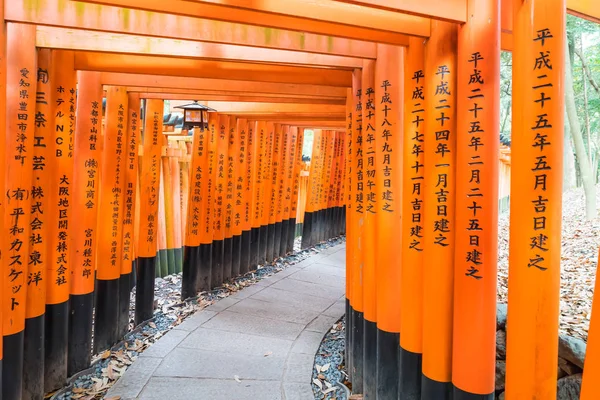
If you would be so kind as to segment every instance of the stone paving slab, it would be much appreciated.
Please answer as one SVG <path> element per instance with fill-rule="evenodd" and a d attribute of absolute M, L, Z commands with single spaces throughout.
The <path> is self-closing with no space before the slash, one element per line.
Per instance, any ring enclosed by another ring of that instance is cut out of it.
<path fill-rule="evenodd" d="M 328 249 L 215 303 L 192 316 L 161 338 L 138 358 L 106 396 L 121 396 L 122 400 L 167 400 L 188 399 L 219 400 L 313 400 L 311 378 L 315 354 L 324 335 L 345 312 L 345 244 Z"/>

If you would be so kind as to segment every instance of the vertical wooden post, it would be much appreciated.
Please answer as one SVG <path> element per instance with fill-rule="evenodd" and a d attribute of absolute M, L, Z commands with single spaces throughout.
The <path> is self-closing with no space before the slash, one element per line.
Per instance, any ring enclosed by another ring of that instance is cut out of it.
<path fill-rule="evenodd" d="M 290 127 L 289 136 L 289 156 L 287 168 L 287 185 L 284 194 L 284 204 L 283 217 L 286 222 L 287 228 L 282 238 L 283 256 L 293 252 L 293 241 L 295 237 L 295 219 L 291 213 L 295 203 L 294 196 L 294 189 L 296 181 L 296 177 L 295 175 L 297 164 L 298 138 L 298 127 Z"/>
<path fill-rule="evenodd" d="M 424 244 L 424 279 L 423 366 L 422 399 L 450 399 L 452 394 L 451 382 L 453 302 L 454 252 L 455 223 L 454 216 L 456 194 L 455 186 L 456 130 L 456 25 L 444 22 L 432 21 L 432 34 L 426 45 L 425 72 L 425 155 Z"/>
<path fill-rule="evenodd" d="M 365 170 L 363 162 L 363 131 L 362 74 L 361 70 L 353 71 L 352 91 L 354 96 L 353 133 L 354 138 L 353 147 L 353 172 L 352 177 L 355 187 L 352 189 L 355 195 L 353 206 L 352 228 L 354 232 L 351 237 L 352 241 L 349 245 L 353 247 L 352 268 L 353 285 L 352 289 L 353 307 L 353 330 L 352 335 L 353 341 L 352 356 L 353 354 L 352 371 L 353 392 L 363 393 L 363 364 L 364 331 L 363 278 L 364 246 L 363 238 L 365 205 L 364 198 Z"/>
<path fill-rule="evenodd" d="M 126 140 L 124 140 L 123 153 L 126 157 L 125 168 L 124 197 L 122 222 L 123 226 L 122 239 L 121 272 L 119 284 L 119 306 L 118 329 L 118 338 L 122 337 L 128 332 L 129 324 L 129 314 L 132 276 L 134 255 L 133 250 L 133 244 L 135 239 L 134 232 L 134 208 L 137 198 L 136 188 L 138 179 L 138 147 L 140 136 L 140 116 L 141 104 L 139 94 L 129 92 L 127 104 L 127 133 Z"/>
<path fill-rule="evenodd" d="M 266 189 L 263 201 L 263 220 L 267 230 L 266 253 L 265 258 L 267 264 L 273 261 L 274 239 L 275 224 L 274 223 L 274 198 L 275 184 L 272 180 L 277 167 L 278 147 L 278 141 L 280 130 L 280 126 L 268 121 L 266 127 L 268 136 L 267 153 L 267 161 L 265 165 L 265 185 Z"/>
<path fill-rule="evenodd" d="M 212 226 L 205 226 L 209 206 L 208 201 L 209 186 L 208 171 L 209 151 L 208 142 L 209 132 L 202 127 L 194 128 L 190 186 L 188 205 L 189 209 L 186 229 L 182 283 L 182 299 L 193 297 L 197 295 L 201 285 L 200 279 L 202 275 L 200 270 L 210 270 L 212 231 Z M 204 273 L 205 278 L 211 275 Z M 205 286 L 209 282 L 203 282 Z M 200 257 L 202 252 L 203 258 Z"/>
<path fill-rule="evenodd" d="M 512 158 L 510 219 L 512 227 L 510 234 L 509 272 L 511 281 L 508 296 L 508 327 L 506 389 L 506 398 L 555 398 L 557 373 L 561 231 L 564 97 L 565 17 L 565 0 L 538 1 L 534 0 L 527 2 L 513 1 L 514 21 L 513 79 Z"/>
<path fill-rule="evenodd" d="M 72 260 L 72 278 L 70 304 L 68 363 L 68 375 L 70 376 L 88 367 L 91 361 L 93 306 L 96 263 L 99 182 L 102 144 L 99 140 L 102 123 L 102 97 L 103 93 L 100 74 L 96 72 L 78 71 L 78 89 L 74 155 L 74 170 L 72 194 L 72 219 L 78 223 L 72 228 L 71 256 Z"/>
<path fill-rule="evenodd" d="M 498 224 L 498 170 L 500 90 L 500 0 L 468 1 L 469 21 L 459 28 L 458 41 L 457 130 L 456 193 L 467 194 L 456 198 L 456 227 L 460 233 L 456 235 L 454 286 L 453 362 L 452 375 L 455 400 L 476 398 L 493 400 L 495 389 L 496 343 L 497 230 Z M 482 230 L 476 231 L 471 226 L 474 219 Z"/>
<path fill-rule="evenodd" d="M 300 174 L 302 170 L 303 163 L 302 159 L 303 155 L 303 147 L 304 129 L 295 128 L 297 133 L 295 156 L 293 178 L 294 180 L 292 190 L 290 212 L 290 224 L 293 228 L 289 231 L 287 250 L 289 252 L 293 252 L 296 235 L 296 228 L 297 226 L 296 219 L 298 208 L 298 199 L 300 180 Z"/>
<path fill-rule="evenodd" d="M 161 152 L 160 139 L 163 114 L 163 101 L 156 99 L 146 99 L 145 104 L 143 138 L 143 152 L 141 163 L 139 183 L 140 191 L 140 206 L 139 235 L 136 239 L 138 244 L 137 249 L 136 301 L 135 310 L 135 324 L 137 325 L 153 317 L 154 309 L 154 280 L 157 257 L 158 213 L 158 204 L 160 188 L 160 162 Z"/>
<path fill-rule="evenodd" d="M 402 199 L 402 243 L 401 260 L 402 270 L 401 279 L 400 302 L 403 306 L 400 318 L 401 331 L 400 342 L 400 360 L 399 397 L 408 400 L 420 400 L 423 342 L 422 332 L 423 314 L 423 270 L 424 228 L 424 151 L 425 104 L 424 45 L 422 39 L 410 38 L 406 56 L 406 66 L 404 78 L 404 95 L 405 107 L 402 176 L 403 176 Z"/>
<path fill-rule="evenodd" d="M 235 150 L 235 138 L 234 134 L 237 123 L 234 116 L 225 116 L 227 123 L 225 131 L 225 138 L 227 145 L 227 152 L 224 161 L 224 175 L 225 179 L 224 183 L 223 206 L 224 247 L 224 280 L 229 280 L 234 276 L 233 271 L 233 262 L 234 258 L 233 253 L 233 228 L 232 224 L 233 220 L 233 201 L 234 185 L 233 154 Z"/>
<path fill-rule="evenodd" d="M 74 52 L 53 50 L 51 58 L 50 79 L 50 87 L 52 94 L 52 102 L 50 108 L 50 119 L 53 132 L 50 148 L 52 153 L 48 161 L 51 172 L 48 197 L 50 202 L 47 208 L 49 258 L 51 262 L 47 264 L 45 332 L 45 367 L 44 386 L 47 393 L 63 386 L 67 378 L 67 364 L 69 305 L 71 270 L 71 259 L 70 254 L 71 230 L 75 223 L 70 218 L 73 201 L 71 197 L 73 177 L 73 149 L 75 125 L 76 90 L 76 77 L 74 67 Z"/>
<path fill-rule="evenodd" d="M 50 120 L 52 100 L 50 82 L 51 51 L 47 49 L 38 49 L 37 60 L 38 65 L 37 76 L 35 114 L 37 122 L 34 123 L 34 139 L 32 149 L 33 176 L 30 224 L 31 234 L 29 244 L 29 254 L 25 324 L 24 339 L 23 390 L 23 398 L 44 398 L 44 363 L 40 361 L 44 354 L 44 330 L 46 290 L 46 265 L 50 263 L 49 248 L 44 239 L 48 237 L 48 225 L 45 213 L 49 206 L 51 170 L 50 160 L 54 157 L 51 146 L 53 135 L 52 131 L 53 125 Z"/>
<path fill-rule="evenodd" d="M 2 244 L 2 258 L 4 279 L 3 298 L 3 344 L 4 354 L 2 376 L 2 387 L 3 399 L 20 400 L 22 395 L 24 335 L 28 276 L 28 265 L 31 260 L 28 246 L 31 230 L 32 172 L 34 144 L 36 77 L 37 66 L 35 44 L 35 26 L 29 25 L 8 23 L 6 33 L 6 103 L 2 105 L 6 110 L 6 129 L 4 141 L 5 151 L 3 201 L 4 207 L 4 228 Z"/>
<path fill-rule="evenodd" d="M 251 178 L 252 182 L 251 225 L 252 226 L 251 233 L 250 270 L 255 269 L 259 262 L 260 238 L 261 229 L 260 210 L 260 197 L 262 158 L 262 134 L 256 121 L 249 121 L 248 126 L 249 148 L 252 148 L 252 157 L 250 162 Z"/>
<path fill-rule="evenodd" d="M 363 392 L 366 399 L 376 398 L 376 348 L 377 344 L 376 317 L 376 276 L 375 255 L 377 251 L 376 246 L 376 216 L 378 205 L 376 182 L 377 171 L 375 161 L 375 153 L 376 149 L 375 138 L 376 133 L 375 128 L 379 122 L 375 117 L 375 61 L 369 60 L 363 62 L 362 78 L 361 82 L 363 106 L 363 152 L 362 156 L 364 172 L 364 198 L 363 202 L 365 219 L 364 232 L 364 259 L 363 268 L 364 340 L 363 361 L 364 365 L 363 380 Z"/>
<path fill-rule="evenodd" d="M 202 188 L 203 219 L 201 225 L 202 227 L 199 252 L 199 284 L 196 288 L 196 293 L 212 289 L 213 241 L 214 207 L 215 182 L 216 156 L 216 148 L 218 115 L 215 113 L 209 113 L 208 129 L 205 133 L 205 146 L 207 154 L 206 167 L 206 171 L 202 176 L 207 183 Z"/>
<path fill-rule="evenodd" d="M 292 167 L 291 157 L 293 157 L 292 144 L 292 136 L 291 127 L 288 125 L 283 125 L 283 131 L 281 173 L 279 193 L 278 194 L 278 207 L 277 220 L 281 227 L 281 232 L 279 236 L 279 248 L 275 250 L 280 258 L 286 256 L 287 239 L 289 224 L 289 202 L 291 197 L 290 193 L 291 189 Z"/>
<path fill-rule="evenodd" d="M 161 138 L 163 146 L 161 161 L 162 187 L 161 193 L 164 199 L 164 216 L 165 242 L 166 245 L 165 250 L 168 266 L 167 270 L 169 275 L 176 273 L 175 248 L 174 232 L 175 228 L 174 221 L 174 200 L 173 193 L 171 189 L 172 185 L 172 177 L 170 165 L 170 156 L 168 146 L 168 137 L 162 133 L 162 124 L 160 130 Z"/>
<path fill-rule="evenodd" d="M 236 277 L 240 275 L 241 268 L 242 240 L 242 221 L 244 194 L 242 170 L 245 165 L 245 149 L 242 148 L 241 139 L 240 125 L 236 117 L 230 116 L 229 147 L 228 160 L 229 162 L 228 171 L 231 181 L 231 197 L 230 202 L 231 206 L 230 217 L 230 222 L 232 234 L 232 276 Z"/>
<path fill-rule="evenodd" d="M 355 277 L 354 264 L 355 251 L 353 238 L 355 228 L 354 223 L 356 216 L 354 211 L 355 191 L 356 190 L 354 168 L 355 168 L 354 153 L 355 140 L 354 123 L 354 104 L 353 89 L 348 87 L 346 98 L 346 145 L 344 149 L 346 156 L 346 183 L 347 191 L 345 195 L 346 211 L 346 225 L 347 229 L 346 236 L 346 313 L 346 357 L 347 369 L 350 375 L 348 379 L 353 380 L 353 363 L 354 359 L 353 348 L 354 317 L 353 286 L 353 281 Z"/>
<path fill-rule="evenodd" d="M 259 263 L 264 265 L 267 261 L 267 251 L 269 235 L 268 218 L 268 212 L 266 212 L 265 207 L 267 203 L 267 194 L 270 190 L 269 183 L 269 167 L 271 160 L 272 153 L 271 149 L 272 139 L 272 131 L 273 125 L 263 121 L 260 121 L 258 127 L 261 136 L 262 148 L 261 153 L 264 160 L 261 164 L 262 169 L 261 176 L 260 204 L 259 206 L 261 222 L 261 228 L 259 246 Z"/>
<path fill-rule="evenodd" d="M 182 253 L 183 249 L 182 238 L 182 211 L 183 207 L 182 196 L 182 187 L 180 165 L 181 150 L 176 142 L 173 143 L 170 143 L 169 148 L 167 149 L 169 157 L 169 167 L 171 174 L 171 190 L 173 195 L 172 205 L 173 203 L 173 235 L 174 245 L 173 250 L 175 262 L 175 272 L 178 273 L 182 272 Z"/>
<path fill-rule="evenodd" d="M 284 182 L 285 176 L 285 168 L 287 145 L 287 139 L 289 132 L 289 125 L 282 125 L 280 128 L 279 151 L 276 180 L 275 201 L 274 213 L 275 223 L 275 237 L 273 254 L 274 260 L 281 256 L 281 239 L 283 231 L 283 220 L 282 215 Z"/>
<path fill-rule="evenodd" d="M 229 121 L 227 115 L 218 115 L 216 122 L 215 155 L 216 160 L 214 173 L 215 181 L 214 194 L 215 198 L 214 205 L 213 237 L 212 274 L 212 287 L 220 286 L 224 280 L 224 271 L 225 267 L 224 262 L 224 241 L 225 237 L 224 220 L 224 208 L 226 193 L 226 161 L 228 149 L 228 143 L 227 136 Z"/>
<path fill-rule="evenodd" d="M 377 311 L 377 398 L 398 398 L 399 365 L 398 356 L 401 311 L 401 259 L 398 255 L 397 243 L 402 240 L 402 199 L 403 124 L 404 68 L 404 48 L 386 45 L 377 45 L 378 55 L 375 74 L 375 95 L 377 130 L 375 137 L 376 148 L 377 218 L 376 232 L 379 239 L 376 253 Z M 396 238 L 388 241 L 384 238 Z"/>
<path fill-rule="evenodd" d="M 592 400 L 600 397 L 600 380 L 597 379 L 600 373 L 600 367 L 599 336 L 600 306 L 600 280 L 596 278 L 592 305 L 590 325 L 586 349 L 585 361 L 580 398 L 582 400 Z M 600 263 L 597 263 L 596 273 L 597 277 Z M 598 260 L 600 260 L 600 251 L 598 255 Z"/>
<path fill-rule="evenodd" d="M 252 188 L 254 184 L 252 177 L 253 141 L 250 125 L 246 119 L 239 118 L 237 130 L 240 136 L 239 163 L 239 183 L 238 187 L 241 192 L 242 201 L 239 209 L 241 224 L 241 245 L 240 274 L 244 274 L 249 271 L 251 264 L 252 223 L 251 222 Z"/>
<path fill-rule="evenodd" d="M 7 55 L 6 51 L 7 43 L 7 25 L 4 19 L 4 14 L 5 0 L 0 0 L 0 128 L 5 138 L 0 139 L 0 165 L 6 165 L 7 120 L 6 115 L 7 109 L 5 105 L 7 104 Z M 3 328 L 4 314 L 6 309 L 4 301 L 5 297 L 5 293 L 4 273 L 0 273 L 0 322 L 0 338 L 3 338 Z M 4 201 L 0 200 L 0 232 L 5 233 L 5 227 L 4 222 L 6 209 L 6 205 Z M 4 190 L 6 177 L 5 172 L 0 172 L 0 189 Z M 3 360 L 3 340 L 0 340 L 0 370 L 2 370 Z M 3 254 L 4 250 L 4 245 L 0 244 L 0 265 L 4 268 Z M 0 372 L 0 386 L 2 386 L 3 373 Z M 0 390 L 0 395 L 5 391 Z"/>
<path fill-rule="evenodd" d="M 109 87 L 107 91 L 106 120 L 100 188 L 99 213 L 110 218 L 100 219 L 98 231 L 97 280 L 94 344 L 94 348 L 96 352 L 109 348 L 117 341 L 119 281 L 121 273 L 122 245 L 124 198 L 125 173 L 127 166 L 127 149 L 126 145 L 127 125 L 127 93 L 125 87 Z"/>
<path fill-rule="evenodd" d="M 315 241 L 314 234 L 316 237 L 316 227 L 317 219 L 316 214 L 317 208 L 316 201 L 317 203 L 318 182 L 321 177 L 319 169 L 322 150 L 322 139 L 324 132 L 319 129 L 314 129 L 313 146 L 310 164 L 309 182 L 308 184 L 306 198 L 307 196 L 306 207 L 304 217 L 302 239 L 302 249 L 308 248 L 314 245 Z"/>
<path fill-rule="evenodd" d="M 163 155 L 162 150 L 163 146 L 161 146 L 161 155 L 159 165 L 159 184 L 162 189 L 158 192 L 158 213 L 157 218 L 158 234 L 157 243 L 158 277 L 165 277 L 173 272 L 172 262 L 170 262 L 167 241 L 167 218 L 165 192 L 165 169 L 163 163 Z M 159 143 L 163 143 L 162 130 L 159 126 Z"/>
<path fill-rule="evenodd" d="M 282 126 L 279 124 L 273 124 L 273 146 L 269 179 L 270 190 L 268 193 L 267 210 L 268 214 L 269 234 L 269 239 L 267 249 L 267 261 L 271 262 L 275 260 L 276 256 L 275 251 L 277 243 L 277 236 L 281 234 L 281 226 L 277 224 L 276 216 L 277 210 L 277 204 L 279 181 L 279 175 L 281 171 L 281 160 L 282 134 Z"/>

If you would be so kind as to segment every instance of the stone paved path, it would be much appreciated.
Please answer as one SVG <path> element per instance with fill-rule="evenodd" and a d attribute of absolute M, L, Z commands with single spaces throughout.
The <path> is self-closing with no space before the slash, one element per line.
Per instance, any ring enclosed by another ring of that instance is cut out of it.
<path fill-rule="evenodd" d="M 169 332 L 141 355 L 106 396 L 121 396 L 121 399 L 162 400 L 190 399 L 211 400 L 314 400 L 310 383 L 315 354 L 325 333 L 345 312 L 344 288 L 345 284 L 345 243 L 330 248 L 226 298 L 195 314 Z"/>

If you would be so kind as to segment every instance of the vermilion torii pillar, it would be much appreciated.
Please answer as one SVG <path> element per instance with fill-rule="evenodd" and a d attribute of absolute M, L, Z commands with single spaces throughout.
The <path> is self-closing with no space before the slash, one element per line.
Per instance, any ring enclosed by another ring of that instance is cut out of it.
<path fill-rule="evenodd" d="M 20 400 L 22 396 L 23 351 L 27 293 L 28 265 L 31 260 L 28 252 L 31 229 L 31 200 L 35 194 L 32 185 L 32 165 L 35 141 L 34 136 L 35 98 L 36 92 L 37 70 L 35 42 L 35 26 L 9 23 L 6 29 L 6 103 L 0 106 L 6 107 L 6 128 L 3 146 L 5 150 L 4 170 L 3 205 L 2 259 L 3 287 L 2 291 L 3 343 L 2 397 L 8 400 Z M 49 240 L 48 235 L 41 240 Z"/>
<path fill-rule="evenodd" d="M 524 2 L 514 0 L 513 5 L 514 16 L 513 87 L 511 205 L 510 215 L 511 222 L 509 266 L 510 284 L 508 295 L 508 327 L 506 389 L 506 398 L 555 398 L 557 374 L 561 232 L 564 94 L 565 20 L 565 0 L 535 0 Z"/>
<path fill-rule="evenodd" d="M 454 291 L 454 316 L 452 380 L 454 387 L 454 399 L 493 399 L 495 390 L 496 344 L 497 229 L 498 225 L 498 168 L 500 89 L 500 0 L 479 1 L 468 0 L 469 21 L 459 28 L 458 40 L 456 192 L 461 194 L 456 201 L 456 221 Z"/>
<path fill-rule="evenodd" d="M 70 376 L 88 367 L 91 361 L 93 306 L 96 264 L 98 207 L 101 152 L 102 98 L 103 92 L 99 72 L 78 71 L 78 82 L 77 113 L 74 146 L 74 171 L 72 193 L 73 204 L 72 213 L 73 220 L 79 222 L 72 229 L 72 267 L 70 309 L 68 361 L 68 375 Z"/>
<path fill-rule="evenodd" d="M 424 184 L 425 104 L 424 44 L 422 39 L 410 38 L 406 56 L 404 96 L 405 104 L 403 161 L 402 244 L 401 261 L 402 265 L 401 286 L 400 291 L 402 308 L 401 317 L 399 394 L 401 399 L 414 400 L 421 400 L 421 380 L 423 341 L 423 263 L 424 241 Z"/>
<path fill-rule="evenodd" d="M 403 146 L 404 48 L 387 45 L 378 45 L 378 56 L 375 73 L 376 134 L 375 139 L 376 146 L 377 220 L 377 251 L 376 255 L 377 307 L 377 398 L 385 398 L 398 399 L 399 370 L 398 351 L 401 322 L 401 258 L 398 254 L 398 242 L 402 237 L 402 174 Z"/>
<path fill-rule="evenodd" d="M 426 45 L 424 77 L 425 94 L 424 199 L 424 268 L 423 361 L 422 400 L 439 400 L 450 399 L 452 395 L 451 387 L 454 256 L 454 246 L 455 228 L 454 213 L 456 194 L 455 185 L 456 132 L 456 25 L 444 22 L 434 21 L 432 25 L 432 34 Z"/>

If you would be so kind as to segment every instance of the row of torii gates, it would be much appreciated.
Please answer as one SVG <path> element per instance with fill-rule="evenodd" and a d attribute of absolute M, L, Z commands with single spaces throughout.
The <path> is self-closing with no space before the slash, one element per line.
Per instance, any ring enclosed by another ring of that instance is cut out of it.
<path fill-rule="evenodd" d="M 162 100 L 201 100 L 220 114 L 211 113 L 206 130 L 194 134 L 188 215 L 197 200 L 206 206 L 199 219 L 188 218 L 184 269 L 183 298 L 220 283 L 224 278 L 206 270 L 207 259 L 215 247 L 214 225 L 204 219 L 211 208 L 215 169 L 226 168 L 210 162 L 211 144 L 226 121 L 232 129 L 233 153 L 254 139 L 233 161 L 243 157 L 247 187 L 232 187 L 232 195 L 248 190 L 249 222 L 238 241 L 250 245 L 242 272 L 265 260 L 275 230 L 267 208 L 280 193 L 267 184 L 274 170 L 287 171 L 282 180 L 272 180 L 282 193 L 293 192 L 303 127 L 316 128 L 303 240 L 304 247 L 340 233 L 344 213 L 347 238 L 347 360 L 354 391 L 370 399 L 493 399 L 495 362 L 500 50 L 513 51 L 513 90 L 510 266 L 506 390 L 506 399 L 550 399 L 556 396 L 560 256 L 564 67 L 566 12 L 600 22 L 600 5 L 594 0 L 268 0 L 0 0 L 3 26 L 0 53 L 0 126 L 5 126 L 5 140 L 0 142 L 0 188 L 3 340 L 2 391 L 4 400 L 37 399 L 64 383 L 66 376 L 88 366 L 91 349 L 91 321 L 78 325 L 72 315 L 95 307 L 95 350 L 111 345 L 126 329 L 126 301 L 118 311 L 111 297 L 128 298 L 130 285 L 117 284 L 123 275 L 129 276 L 136 258 L 136 323 L 152 317 L 153 264 L 156 253 L 154 226 Z M 582 399 L 600 398 L 600 357 L 593 319 L 589 338 Z M 107 92 L 106 127 L 101 127 L 101 101 Z M 130 199 L 136 178 L 141 189 L 136 201 Z M 35 233 L 44 217 L 49 223 L 42 236 Z M 132 209 L 139 207 L 140 217 L 132 224 Z M 271 258 L 291 250 L 282 244 Z M 142 149 L 137 164 L 135 136 Z M 144 119 L 137 115 L 143 99 Z M 115 261 L 115 247 L 123 258 Z M 285 210 L 279 199 L 275 210 Z"/>

